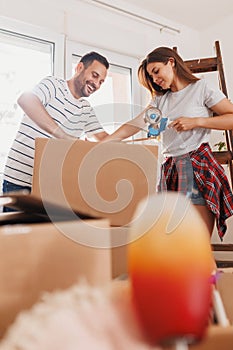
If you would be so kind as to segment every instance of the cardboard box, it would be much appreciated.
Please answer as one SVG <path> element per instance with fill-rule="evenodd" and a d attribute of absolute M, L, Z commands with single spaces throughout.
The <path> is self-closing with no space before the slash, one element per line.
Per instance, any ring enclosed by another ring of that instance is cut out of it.
<path fill-rule="evenodd" d="M 67 288 L 83 279 L 92 285 L 103 285 L 122 273 L 121 269 L 126 269 L 125 263 L 120 267 L 117 260 L 122 258 L 126 262 L 125 248 L 116 245 L 127 236 L 126 228 L 109 228 L 108 220 L 91 220 L 81 221 L 32 224 L 9 225 L 1 226 L 0 231 L 0 325 L 0 337 L 2 337 L 8 326 L 14 321 L 15 317 L 21 310 L 30 308 L 38 299 L 43 292 Z"/>
<path fill-rule="evenodd" d="M 189 347 L 190 350 L 232 350 L 233 348 L 233 326 L 230 326 L 225 328 L 213 325 L 208 328 L 205 338 L 199 343 L 195 345 Z"/>
<path fill-rule="evenodd" d="M 233 291 L 233 269 L 229 269 L 220 269 L 219 272 L 220 272 L 216 285 L 221 297 L 224 307 L 226 315 L 229 321 L 229 326 L 224 327 L 218 324 L 212 325 L 209 326 L 205 337 L 201 343 L 191 346 L 190 345 L 190 350 L 217 350 L 221 349 L 225 350 L 229 350 L 233 349 L 233 303 L 232 299 Z"/>
<path fill-rule="evenodd" d="M 222 299 L 223 304 L 225 309 L 226 315 L 231 325 L 233 326 L 233 268 L 226 268 L 224 269 L 219 269 L 219 276 L 216 284 Z"/>
<path fill-rule="evenodd" d="M 108 218 L 112 226 L 117 226 L 128 225 L 131 221 L 135 208 L 141 199 L 156 191 L 157 177 L 157 162 L 158 150 L 157 146 L 133 144 L 129 144 L 122 142 L 116 142 L 98 143 L 79 140 L 75 141 L 52 139 L 40 139 L 36 139 L 35 160 L 33 178 L 32 194 L 47 201 L 59 204 L 67 208 L 71 208 L 82 213 L 104 218 Z"/>
<path fill-rule="evenodd" d="M 208 327 L 205 337 L 202 341 L 194 345 L 189 345 L 187 349 L 192 350 L 232 350 L 233 346 L 233 326 L 224 328 L 217 326 L 212 325 Z M 171 347 L 164 347 L 161 349 L 166 350 L 177 350 L 178 348 L 173 346 Z"/>

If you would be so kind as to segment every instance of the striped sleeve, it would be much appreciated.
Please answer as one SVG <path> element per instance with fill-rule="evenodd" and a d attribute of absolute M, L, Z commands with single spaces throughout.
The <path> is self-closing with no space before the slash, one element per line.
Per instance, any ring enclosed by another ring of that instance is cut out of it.
<path fill-rule="evenodd" d="M 86 132 L 88 136 L 91 136 L 97 133 L 101 132 L 105 131 L 104 130 L 99 121 L 93 108 L 90 105 L 90 115 L 86 123 L 85 128 L 85 134 Z"/>
<path fill-rule="evenodd" d="M 47 77 L 43 79 L 33 88 L 32 92 L 40 99 L 40 100 L 45 107 L 48 105 L 49 101 L 55 97 L 56 93 L 56 78 L 52 77 Z"/>

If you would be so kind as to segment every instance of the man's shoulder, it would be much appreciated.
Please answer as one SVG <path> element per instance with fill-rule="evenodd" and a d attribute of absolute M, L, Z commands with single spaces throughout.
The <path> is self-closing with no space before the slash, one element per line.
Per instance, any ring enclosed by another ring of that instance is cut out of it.
<path fill-rule="evenodd" d="M 84 106 L 87 107 L 91 107 L 92 109 L 90 102 L 86 99 L 82 97 L 78 99 L 79 103 L 80 103 Z"/>
<path fill-rule="evenodd" d="M 55 86 L 60 85 L 65 86 L 65 82 L 66 83 L 64 79 L 54 76 L 50 75 L 45 77 L 41 80 L 40 84 L 41 83 L 45 84 L 48 85 L 46 84 L 51 84 Z"/>

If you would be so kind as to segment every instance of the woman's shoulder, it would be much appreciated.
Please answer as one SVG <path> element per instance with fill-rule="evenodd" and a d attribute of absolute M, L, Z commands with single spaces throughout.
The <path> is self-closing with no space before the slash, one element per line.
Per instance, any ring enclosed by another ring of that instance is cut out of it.
<path fill-rule="evenodd" d="M 214 81 L 207 79 L 209 78 L 201 77 L 199 80 L 194 83 L 194 87 L 197 88 L 198 88 L 203 91 L 203 93 L 209 94 L 214 92 L 218 93 L 219 92 L 223 93 L 222 92 L 217 82 L 214 83 Z"/>
<path fill-rule="evenodd" d="M 159 95 L 155 95 L 153 99 L 151 100 L 154 101 L 154 103 L 160 102 L 167 98 L 171 93 L 171 91 L 169 90 L 164 94 L 160 95 L 159 93 Z"/>
<path fill-rule="evenodd" d="M 206 105 L 210 108 L 215 104 L 226 97 L 220 88 L 217 82 L 214 83 L 214 82 L 203 77 L 195 83 L 195 89 L 196 93 L 204 99 Z"/>
<path fill-rule="evenodd" d="M 217 83 L 215 85 L 213 81 L 208 79 L 208 77 L 203 77 L 205 76 L 201 77 L 197 81 L 193 83 L 193 85 L 195 88 L 206 89 L 215 89 L 215 90 L 219 89 L 219 87 Z"/>
<path fill-rule="evenodd" d="M 213 87 L 205 77 L 201 77 L 201 78 L 194 82 L 189 84 L 189 86 L 188 90 L 191 91 L 196 94 L 198 93 L 201 94 L 206 94 L 208 91 L 213 89 Z"/>
<path fill-rule="evenodd" d="M 191 84 L 191 86 L 196 87 L 194 88 L 201 87 L 206 87 L 204 86 L 208 85 L 208 83 L 206 79 L 204 78 L 206 77 L 200 77 L 200 78 Z"/>

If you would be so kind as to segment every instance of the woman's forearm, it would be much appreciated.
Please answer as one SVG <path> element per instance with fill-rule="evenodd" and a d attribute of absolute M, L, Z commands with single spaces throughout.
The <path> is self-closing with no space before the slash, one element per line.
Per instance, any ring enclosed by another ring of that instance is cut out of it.
<path fill-rule="evenodd" d="M 103 139 L 103 141 L 120 141 L 134 135 L 135 134 L 140 131 L 140 128 L 132 125 L 129 124 L 131 123 L 128 123 L 124 124 L 120 127 L 114 132 Z"/>

